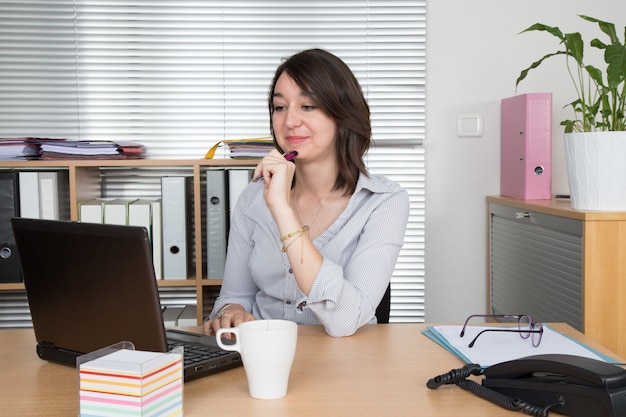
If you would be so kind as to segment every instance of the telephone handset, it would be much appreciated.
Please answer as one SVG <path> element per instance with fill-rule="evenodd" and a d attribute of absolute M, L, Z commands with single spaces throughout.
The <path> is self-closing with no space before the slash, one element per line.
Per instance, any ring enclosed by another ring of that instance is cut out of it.
<path fill-rule="evenodd" d="M 544 417 L 553 411 L 574 417 L 615 417 L 626 416 L 626 370 L 615 365 L 593 359 L 569 355 L 550 354 L 531 356 L 490 366 L 483 370 L 479 365 L 471 364 L 436 377 L 428 381 L 427 386 L 433 390 L 443 384 L 455 384 L 478 395 L 510 410 L 517 410 L 533 416 Z M 481 385 L 466 378 L 471 375 L 484 375 Z"/>

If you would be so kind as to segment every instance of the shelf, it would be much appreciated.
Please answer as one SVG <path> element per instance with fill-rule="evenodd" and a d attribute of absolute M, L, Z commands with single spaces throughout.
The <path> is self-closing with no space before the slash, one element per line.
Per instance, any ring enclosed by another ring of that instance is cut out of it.
<path fill-rule="evenodd" d="M 195 286 L 196 284 L 196 280 L 194 279 L 182 279 L 178 280 L 170 279 L 160 279 L 162 280 L 157 280 L 157 285 L 160 287 L 188 287 Z"/>
<path fill-rule="evenodd" d="M 23 281 L 19 283 L 0 283 L 0 291 L 8 291 L 23 290 L 25 289 Z"/>
<path fill-rule="evenodd" d="M 218 279 L 206 279 L 206 278 L 201 280 L 201 285 L 204 286 L 218 286 L 222 284 L 222 280 Z"/>
<path fill-rule="evenodd" d="M 174 172 L 178 174 L 193 177 L 193 188 L 191 192 L 192 207 L 190 220 L 193 236 L 193 251 L 189 252 L 195 269 L 191 272 L 192 278 L 184 280 L 168 280 L 160 279 L 156 282 L 159 288 L 172 288 L 191 287 L 196 294 L 198 324 L 211 308 L 222 281 L 218 279 L 206 279 L 207 264 L 204 255 L 206 205 L 205 188 L 202 184 L 206 182 L 205 173 L 214 168 L 227 168 L 243 167 L 253 169 L 260 159 L 174 159 L 80 160 L 71 160 L 0 161 L 0 169 L 29 170 L 42 170 L 57 169 L 68 170 L 70 218 L 75 221 L 79 219 L 78 206 L 80 202 L 95 198 L 114 196 L 115 192 L 108 193 L 108 187 L 115 180 L 115 187 L 122 187 L 128 192 L 126 185 L 134 185 L 135 180 L 139 186 L 138 191 L 143 192 L 142 186 L 156 187 L 155 178 Z M 0 291 L 24 291 L 24 283 L 0 283 Z M 160 188 L 150 188 L 150 192 L 160 195 Z"/>
<path fill-rule="evenodd" d="M 524 200 L 516 198 L 504 196 L 487 196 L 487 203 L 496 203 L 512 207 L 531 210 L 548 214 L 586 221 L 594 220 L 595 221 L 626 221 L 626 212 L 612 212 L 590 211 L 584 211 L 573 209 L 569 199 L 554 198 L 543 200 Z"/>
<path fill-rule="evenodd" d="M 185 166 L 192 167 L 196 166 L 201 167 L 207 167 L 254 166 L 259 161 L 256 159 L 155 159 L 140 159 L 110 160 L 46 160 L 16 161 L 4 160 L 0 161 L 0 167 L 11 168 L 26 168 L 30 169 L 58 167 L 68 168 L 75 167 L 94 167 L 98 168 L 105 167 L 160 167 Z"/>

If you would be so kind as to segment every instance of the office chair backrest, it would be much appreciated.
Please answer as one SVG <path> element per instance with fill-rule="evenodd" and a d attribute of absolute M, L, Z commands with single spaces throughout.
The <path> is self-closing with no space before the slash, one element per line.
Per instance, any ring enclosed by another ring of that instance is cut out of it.
<path fill-rule="evenodd" d="M 383 297 L 376 310 L 375 315 L 379 324 L 384 323 L 389 323 L 390 313 L 390 307 L 391 289 L 389 284 Z"/>

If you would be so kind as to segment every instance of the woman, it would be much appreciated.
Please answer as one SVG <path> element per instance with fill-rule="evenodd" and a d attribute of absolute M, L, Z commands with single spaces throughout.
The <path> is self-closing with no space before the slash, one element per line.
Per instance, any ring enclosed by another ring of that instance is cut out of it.
<path fill-rule="evenodd" d="M 351 336 L 361 325 L 377 322 L 374 313 L 388 285 L 402 244 L 409 212 L 408 195 L 399 185 L 383 177 L 368 174 L 363 158 L 370 145 L 371 129 L 369 108 L 357 80 L 344 62 L 325 50 L 313 49 L 298 53 L 279 66 L 274 77 L 268 99 L 271 131 L 277 148 L 264 157 L 255 170 L 255 178 L 262 178 L 250 184 L 239 197 L 231 225 L 223 284 L 213 311 L 204 325 L 205 334 L 214 334 L 218 328 L 235 326 L 244 321 L 259 319 L 284 319 L 306 324 L 322 324 L 330 336 Z M 298 153 L 291 163 L 282 155 L 290 150 Z"/>

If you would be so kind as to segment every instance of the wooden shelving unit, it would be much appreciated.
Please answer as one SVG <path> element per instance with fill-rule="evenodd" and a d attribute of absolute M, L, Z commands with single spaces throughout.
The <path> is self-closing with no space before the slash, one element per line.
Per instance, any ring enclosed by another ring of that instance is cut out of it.
<path fill-rule="evenodd" d="M 197 315 L 198 323 L 202 322 L 205 306 L 214 300 L 204 300 L 205 288 L 221 285 L 221 279 L 207 279 L 205 274 L 206 268 L 203 259 L 203 218 L 206 212 L 203 202 L 202 175 L 206 170 L 220 168 L 235 168 L 240 167 L 253 168 L 259 161 L 252 159 L 227 159 L 161 160 L 142 159 L 138 160 L 63 160 L 45 161 L 41 160 L 31 161 L 0 161 L 0 170 L 26 170 L 67 169 L 69 174 L 70 206 L 70 215 L 72 220 L 79 220 L 78 203 L 90 199 L 102 197 L 101 180 L 101 174 L 103 170 L 118 168 L 134 168 L 141 175 L 141 169 L 178 168 L 188 171 L 193 178 L 193 217 L 194 247 L 192 252 L 194 257 L 195 273 L 191 278 L 184 280 L 158 280 L 159 287 L 194 287 L 197 299 Z M 24 290 L 24 283 L 0 283 L 0 291 L 9 291 Z"/>

